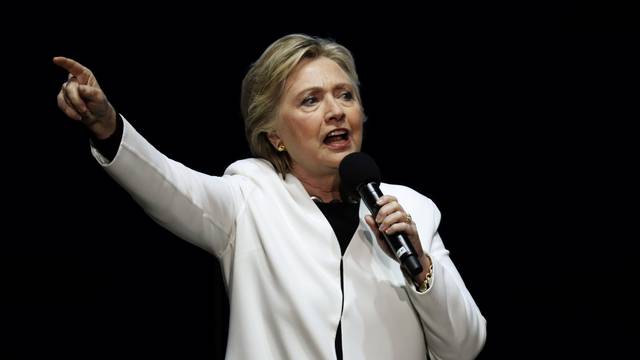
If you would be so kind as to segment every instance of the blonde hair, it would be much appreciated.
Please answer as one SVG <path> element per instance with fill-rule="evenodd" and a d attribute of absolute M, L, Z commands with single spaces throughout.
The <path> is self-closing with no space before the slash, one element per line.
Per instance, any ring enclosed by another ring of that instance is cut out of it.
<path fill-rule="evenodd" d="M 245 126 L 245 132 L 250 149 L 253 156 L 268 160 L 283 177 L 291 171 L 291 158 L 286 151 L 278 152 L 270 142 L 267 135 L 273 130 L 273 125 L 277 118 L 278 106 L 284 91 L 286 80 L 301 60 L 325 57 L 334 61 L 346 72 L 354 86 L 354 95 L 358 102 L 362 104 L 359 91 L 359 83 L 352 54 L 347 48 L 331 40 L 300 34 L 291 34 L 278 39 L 267 48 L 256 62 L 252 64 L 242 82 L 241 101 L 241 110 Z"/>

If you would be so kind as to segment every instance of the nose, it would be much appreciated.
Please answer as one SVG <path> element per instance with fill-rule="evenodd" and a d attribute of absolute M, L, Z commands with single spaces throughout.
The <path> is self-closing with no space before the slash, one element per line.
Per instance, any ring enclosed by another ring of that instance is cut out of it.
<path fill-rule="evenodd" d="M 325 120 L 327 122 L 340 122 L 344 121 L 345 117 L 345 112 L 339 101 L 332 96 L 325 97 L 326 101 L 326 105 Z"/>

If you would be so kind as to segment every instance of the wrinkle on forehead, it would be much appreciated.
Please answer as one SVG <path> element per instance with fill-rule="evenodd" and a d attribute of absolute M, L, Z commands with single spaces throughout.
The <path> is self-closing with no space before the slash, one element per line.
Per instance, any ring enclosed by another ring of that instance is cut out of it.
<path fill-rule="evenodd" d="M 284 89 L 285 93 L 295 92 L 297 94 L 309 88 L 325 88 L 326 85 L 340 84 L 344 83 L 349 84 L 353 84 L 347 73 L 334 61 L 325 57 L 318 57 L 320 58 L 309 59 L 305 59 L 298 63 L 298 64 L 285 83 Z M 325 71 L 328 70 L 323 68 L 321 72 L 317 67 L 306 67 L 310 62 L 325 60 L 331 63 L 335 67 L 329 71 Z M 335 77 L 332 75 L 338 75 L 335 82 L 331 80 Z"/>

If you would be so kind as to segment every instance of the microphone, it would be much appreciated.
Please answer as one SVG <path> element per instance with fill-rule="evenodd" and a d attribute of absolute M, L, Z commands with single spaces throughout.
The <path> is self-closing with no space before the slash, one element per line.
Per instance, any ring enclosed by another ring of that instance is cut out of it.
<path fill-rule="evenodd" d="M 355 152 L 344 157 L 339 166 L 342 187 L 347 194 L 358 194 L 373 216 L 375 218 L 380 208 L 376 202 L 383 194 L 379 188 L 379 184 L 381 181 L 380 171 L 374 160 L 367 154 L 360 152 Z M 393 252 L 400 263 L 411 276 L 415 276 L 421 273 L 423 269 L 413 246 L 407 236 L 402 232 L 389 235 L 383 232 L 382 236 Z"/>

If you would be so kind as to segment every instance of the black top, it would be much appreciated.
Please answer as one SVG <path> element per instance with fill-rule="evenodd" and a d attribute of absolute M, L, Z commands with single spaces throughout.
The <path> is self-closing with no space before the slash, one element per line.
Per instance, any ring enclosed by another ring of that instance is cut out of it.
<path fill-rule="evenodd" d="M 338 202 L 324 203 L 317 201 L 314 202 L 322 212 L 332 227 L 335 234 L 340 245 L 342 256 L 344 254 L 355 231 L 358 226 L 359 221 L 358 216 L 358 203 L 348 203 Z"/>
<path fill-rule="evenodd" d="M 116 123 L 116 128 L 113 134 L 108 137 L 108 138 L 101 140 L 96 137 L 90 131 L 91 141 L 93 145 L 103 156 L 112 161 L 116 155 L 120 145 L 123 133 L 123 121 L 120 115 L 121 114 L 117 114 Z"/>
<path fill-rule="evenodd" d="M 315 200 L 316 205 L 322 212 L 330 224 L 335 234 L 340 246 L 342 255 L 344 254 L 354 233 L 358 226 L 359 221 L 358 217 L 359 203 L 339 202 L 323 203 Z M 94 147 L 105 157 L 111 161 L 116 155 L 122 139 L 123 131 L 123 120 L 118 113 L 117 120 L 116 129 L 112 135 L 106 139 L 100 140 L 91 134 L 91 140 Z M 339 324 L 337 330 L 335 341 L 336 354 L 338 359 L 342 360 L 341 329 L 341 324 Z M 343 292 L 343 277 L 342 260 L 341 262 L 341 288 Z"/>
<path fill-rule="evenodd" d="M 358 216 L 359 204 L 347 202 L 343 203 L 339 202 L 324 203 L 316 201 L 316 204 L 323 213 L 332 227 L 340 246 L 343 256 L 354 233 L 358 226 L 359 220 Z M 335 339 L 335 349 L 338 360 L 342 360 L 341 329 L 341 323 L 339 323 Z M 341 260 L 340 266 L 341 280 L 341 289 L 344 294 L 343 279 L 343 269 Z M 344 305 L 344 299 L 341 304 Z"/>

